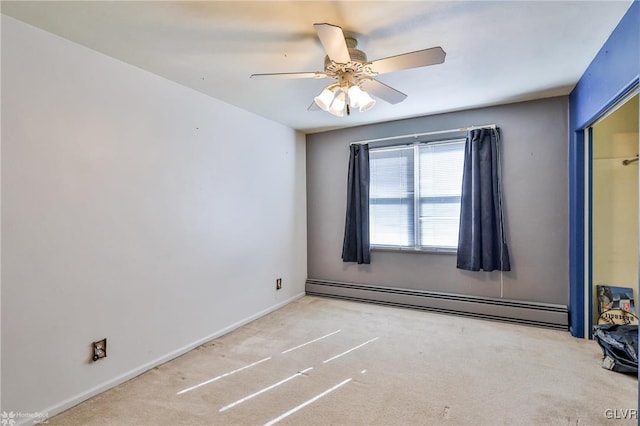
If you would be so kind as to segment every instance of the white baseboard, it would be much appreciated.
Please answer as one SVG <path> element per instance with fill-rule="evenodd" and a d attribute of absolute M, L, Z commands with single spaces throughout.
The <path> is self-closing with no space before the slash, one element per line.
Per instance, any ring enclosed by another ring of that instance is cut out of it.
<path fill-rule="evenodd" d="M 48 418 L 40 417 L 32 419 L 27 418 L 23 419 L 16 419 L 16 426 L 41 423 L 46 422 L 46 420 L 71 408 L 101 393 L 138 376 L 155 367 L 178 357 L 201 345 L 230 332 L 248 323 L 279 309 L 292 302 L 304 296 L 303 292 L 257 313 L 228 326 L 194 342 L 138 367 L 117 377 L 59 403 L 38 412 L 47 414 Z"/>

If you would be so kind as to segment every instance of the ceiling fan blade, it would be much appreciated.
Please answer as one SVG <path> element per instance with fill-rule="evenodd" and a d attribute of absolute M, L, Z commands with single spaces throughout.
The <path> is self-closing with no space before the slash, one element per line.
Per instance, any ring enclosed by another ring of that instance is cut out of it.
<path fill-rule="evenodd" d="M 443 63 L 445 59 L 446 53 L 440 46 L 390 57 L 381 59 L 371 62 L 370 67 L 375 73 L 380 74 L 408 69 Z"/>
<path fill-rule="evenodd" d="M 323 23 L 321 24 L 314 24 L 314 27 L 322 44 L 324 49 L 331 60 L 335 62 L 344 64 L 350 62 L 351 60 L 344 34 L 341 27 L 329 24 Z"/>
<path fill-rule="evenodd" d="M 249 78 L 261 79 L 265 78 L 286 79 L 299 79 L 310 78 L 319 79 L 329 77 L 323 72 L 299 72 L 297 73 L 282 73 L 260 74 L 252 74 Z"/>
<path fill-rule="evenodd" d="M 391 104 L 396 104 L 401 102 L 408 97 L 407 95 L 377 80 L 368 78 L 360 81 L 359 85 L 366 91 L 371 94 Z"/>

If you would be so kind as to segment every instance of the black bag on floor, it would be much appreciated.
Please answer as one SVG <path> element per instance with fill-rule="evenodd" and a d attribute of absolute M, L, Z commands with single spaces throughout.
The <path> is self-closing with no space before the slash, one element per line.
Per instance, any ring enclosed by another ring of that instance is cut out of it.
<path fill-rule="evenodd" d="M 599 344 L 603 351 L 602 367 L 616 372 L 637 374 L 638 370 L 638 325 L 603 324 L 594 326 L 593 331 L 594 340 Z"/>

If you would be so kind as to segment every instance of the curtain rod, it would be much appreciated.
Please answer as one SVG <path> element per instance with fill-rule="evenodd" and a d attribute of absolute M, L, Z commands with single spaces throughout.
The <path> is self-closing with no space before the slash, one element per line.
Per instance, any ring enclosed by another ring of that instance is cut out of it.
<path fill-rule="evenodd" d="M 487 128 L 492 129 L 496 129 L 496 124 L 489 124 L 491 125 L 471 126 L 462 128 L 428 132 L 422 133 L 401 135 L 397 136 L 382 138 L 358 141 L 351 142 L 350 145 L 357 144 L 363 144 L 375 142 L 384 141 L 407 138 L 410 137 L 417 138 L 423 136 L 449 133 L 467 131 L 471 130 Z"/>

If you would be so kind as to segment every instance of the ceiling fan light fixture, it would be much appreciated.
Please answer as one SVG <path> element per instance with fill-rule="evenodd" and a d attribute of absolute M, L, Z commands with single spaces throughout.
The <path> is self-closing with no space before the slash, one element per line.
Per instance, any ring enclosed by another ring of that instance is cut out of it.
<path fill-rule="evenodd" d="M 363 90 L 357 85 L 354 85 L 349 88 L 348 92 L 350 104 L 351 108 L 359 108 L 360 112 L 364 112 L 370 109 L 374 106 L 376 102 L 367 92 Z"/>
<path fill-rule="evenodd" d="M 336 91 L 337 93 L 338 86 L 332 85 L 325 88 L 319 95 L 314 98 L 315 103 L 324 111 L 328 111 L 333 101 L 336 96 Z"/>
<path fill-rule="evenodd" d="M 340 90 L 338 94 L 335 97 L 328 110 L 328 112 L 336 116 L 340 117 L 344 116 L 344 111 L 346 103 L 346 96 L 344 91 Z"/>
<path fill-rule="evenodd" d="M 352 109 L 353 108 L 360 108 L 361 102 L 362 101 L 364 92 L 356 85 L 352 85 L 348 90 L 349 103 Z"/>
<path fill-rule="evenodd" d="M 368 111 L 370 109 L 376 104 L 376 101 L 365 91 L 361 91 L 362 93 L 359 100 L 359 111 L 362 112 Z"/>

